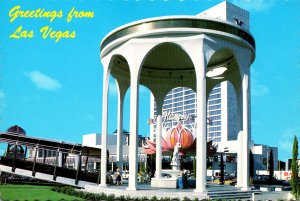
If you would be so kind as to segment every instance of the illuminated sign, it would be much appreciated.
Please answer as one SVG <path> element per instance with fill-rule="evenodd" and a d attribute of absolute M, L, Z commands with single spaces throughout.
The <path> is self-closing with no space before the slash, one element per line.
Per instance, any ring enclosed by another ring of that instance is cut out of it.
<path fill-rule="evenodd" d="M 194 115 L 184 114 L 177 113 L 173 113 L 169 111 L 167 112 L 163 112 L 162 116 L 163 120 L 163 122 L 172 120 L 177 121 L 186 120 L 184 121 L 190 120 L 194 120 Z"/>

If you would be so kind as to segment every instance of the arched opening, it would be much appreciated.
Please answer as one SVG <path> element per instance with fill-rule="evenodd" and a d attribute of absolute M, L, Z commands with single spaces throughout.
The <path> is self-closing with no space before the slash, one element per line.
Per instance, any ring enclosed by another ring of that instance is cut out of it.
<path fill-rule="evenodd" d="M 102 148 L 109 150 L 110 154 L 106 156 L 102 154 L 103 158 L 107 157 L 106 163 L 104 165 L 104 160 L 101 159 L 101 173 L 102 177 L 106 175 L 106 184 L 112 184 L 116 182 L 112 179 L 117 168 L 118 169 L 123 170 L 123 154 L 124 145 L 126 145 L 126 135 L 128 134 L 126 130 L 124 130 L 123 122 L 124 100 L 125 94 L 128 89 L 130 81 L 130 74 L 128 62 L 126 60 L 122 55 L 113 55 L 110 59 L 108 66 L 105 69 L 104 73 L 106 73 L 104 76 L 104 100 L 103 117 L 102 131 L 101 142 Z M 102 185 L 104 182 L 102 178 L 101 183 Z M 106 143 L 103 142 L 105 138 Z M 115 107 L 116 104 L 119 107 Z"/>
<path fill-rule="evenodd" d="M 186 87 L 195 88 L 195 79 L 196 79 L 194 66 L 188 54 L 178 44 L 172 43 L 162 43 L 152 48 L 144 58 L 140 72 L 140 83 L 147 87 L 153 92 L 154 96 L 161 94 L 160 96 L 166 96 L 167 92 L 176 87 Z"/>
<path fill-rule="evenodd" d="M 222 49 L 215 52 L 211 57 L 208 63 L 208 67 L 207 71 L 212 75 L 213 71 L 222 73 L 214 75 L 215 76 L 207 76 L 207 94 L 209 94 L 207 98 L 207 116 L 209 120 L 209 123 L 207 127 L 207 140 L 212 140 L 218 144 L 217 154 L 213 157 L 208 166 L 208 169 L 212 169 L 215 173 L 221 171 L 220 162 L 222 156 L 224 167 L 225 177 L 231 178 L 235 181 L 237 177 L 238 135 L 241 129 L 241 104 L 239 100 L 241 91 L 241 81 L 240 70 L 233 52 L 229 49 Z"/>
<path fill-rule="evenodd" d="M 180 122 L 175 117 L 181 117 L 187 115 L 191 115 L 190 119 L 181 119 L 183 124 L 191 125 L 187 122 L 195 115 L 195 109 L 193 111 L 183 107 L 184 95 L 185 91 L 190 91 L 190 88 L 195 89 L 195 81 L 196 79 L 194 66 L 189 56 L 178 44 L 172 43 L 163 43 L 153 47 L 144 58 L 140 71 L 140 83 L 143 84 L 149 88 L 153 94 L 154 99 L 153 104 L 153 117 L 156 117 L 156 124 L 154 130 L 155 134 L 153 138 L 156 144 L 156 162 L 155 166 L 157 179 L 166 174 L 166 170 L 175 169 L 179 171 L 180 165 L 178 161 L 174 164 L 172 158 L 172 168 L 170 166 L 171 155 L 173 154 L 173 158 L 176 148 L 172 149 L 171 153 L 167 151 L 167 155 L 161 153 L 162 149 L 166 152 L 166 146 L 168 143 L 165 139 L 166 131 Z M 186 101 L 195 101 L 195 95 L 189 96 Z M 190 144 L 193 144 L 193 139 L 192 134 L 190 134 L 191 141 Z M 167 117 L 169 120 L 172 115 L 174 118 L 170 121 L 166 121 Z M 164 166 L 169 163 L 168 167 Z M 164 169 L 163 173 L 160 171 Z"/>

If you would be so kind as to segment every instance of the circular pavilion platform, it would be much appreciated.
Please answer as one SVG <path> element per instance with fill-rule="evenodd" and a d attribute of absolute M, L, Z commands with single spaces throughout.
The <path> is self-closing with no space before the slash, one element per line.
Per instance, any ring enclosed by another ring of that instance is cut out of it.
<path fill-rule="evenodd" d="M 206 185 L 206 192 L 202 193 L 195 192 L 193 188 L 181 189 L 156 188 L 155 188 L 148 184 L 138 184 L 136 191 L 132 191 L 126 190 L 127 186 L 128 185 L 100 187 L 102 186 L 92 185 L 86 186 L 85 191 L 95 193 L 104 193 L 108 195 L 113 194 L 118 197 L 121 196 L 126 196 L 124 197 L 130 196 L 132 199 L 137 198 L 142 198 L 151 200 L 155 195 L 157 199 L 165 198 L 176 199 L 184 200 L 182 199 L 188 198 L 194 201 L 196 197 L 198 200 L 211 199 L 217 199 L 240 200 L 252 200 L 252 194 L 259 191 L 255 190 L 244 191 L 240 188 L 228 185 L 220 185 L 211 183 Z"/>

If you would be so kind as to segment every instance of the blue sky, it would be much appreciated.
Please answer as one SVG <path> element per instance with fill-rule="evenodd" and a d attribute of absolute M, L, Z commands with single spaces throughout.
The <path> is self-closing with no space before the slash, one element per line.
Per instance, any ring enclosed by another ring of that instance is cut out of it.
<path fill-rule="evenodd" d="M 150 17 L 173 15 L 195 15 L 222 1 L 216 0 L 89 0 L 29 0 L 25 1 L 15 0 L 0 0 L 0 22 L 2 26 L 0 37 L 0 61 L 1 85 L 0 90 L 1 108 L 0 131 L 5 131 L 8 127 L 17 124 L 24 128 L 30 136 L 57 139 L 73 142 L 81 142 L 83 134 L 101 132 L 102 88 L 102 66 L 99 58 L 101 41 L 106 34 L 117 27 L 130 22 Z M 279 158 L 283 160 L 291 157 L 292 140 L 294 135 L 300 136 L 300 55 L 300 0 L 232 0 L 231 2 L 249 11 L 250 15 L 250 31 L 255 37 L 257 46 L 256 59 L 251 68 L 252 79 L 251 84 L 252 139 L 257 143 L 279 147 Z M 54 19 L 52 23 L 46 18 L 41 19 L 19 18 L 10 23 L 9 11 L 16 5 L 20 5 L 22 10 L 34 10 L 41 8 L 52 11 L 63 11 L 64 17 Z M 149 133 L 147 122 L 149 115 L 149 90 L 141 87 L 140 99 L 144 104 L 140 107 L 139 120 L 139 133 L 145 135 Z M 39 30 L 45 26 L 50 26 L 53 30 L 76 31 L 76 39 L 62 39 L 56 42 L 52 39 L 43 39 Z M 109 132 L 113 132 L 116 128 L 116 91 L 112 87 L 110 91 L 109 126 Z M 66 16 L 73 6 L 78 10 L 93 11 L 96 17 L 89 19 L 73 19 L 70 23 L 66 23 Z M 25 29 L 34 31 L 34 37 L 30 39 L 12 39 L 8 37 L 21 25 Z M 127 93 L 125 104 L 125 115 L 124 128 L 129 130 L 129 102 Z M 111 78 L 110 82 L 113 87 L 115 82 Z"/>

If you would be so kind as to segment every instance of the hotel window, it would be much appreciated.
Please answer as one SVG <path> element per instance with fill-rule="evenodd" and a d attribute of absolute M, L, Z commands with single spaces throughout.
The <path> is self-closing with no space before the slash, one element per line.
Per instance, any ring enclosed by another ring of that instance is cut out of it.
<path fill-rule="evenodd" d="M 165 105 L 164 104 L 163 109 L 168 109 L 172 107 L 172 105 L 170 104 L 169 105 Z"/>
<path fill-rule="evenodd" d="M 177 102 L 179 103 L 174 103 L 173 106 L 174 107 L 182 106 L 184 104 L 181 102 Z"/>
<path fill-rule="evenodd" d="M 184 101 L 185 106 L 186 105 L 190 104 L 195 103 L 195 99 L 191 99 L 191 100 Z"/>
<path fill-rule="evenodd" d="M 214 132 L 215 137 L 220 137 L 221 136 L 221 132 Z"/>
<path fill-rule="evenodd" d="M 218 99 L 214 100 L 210 100 L 208 104 L 211 105 L 216 104 L 220 104 L 221 103 L 221 99 Z"/>
<path fill-rule="evenodd" d="M 174 94 L 174 97 L 178 97 L 182 96 L 182 92 L 181 92 Z"/>
<path fill-rule="evenodd" d="M 188 90 L 184 92 L 184 95 L 186 95 L 194 93 L 192 90 Z"/>
<path fill-rule="evenodd" d="M 221 96 L 221 94 L 213 94 L 215 95 L 211 95 L 210 94 L 209 99 L 214 99 L 222 97 Z"/>
<path fill-rule="evenodd" d="M 221 107 L 220 103 L 219 105 L 209 106 L 209 110 L 214 110 L 222 108 Z"/>
<path fill-rule="evenodd" d="M 186 110 L 185 112 L 188 114 L 194 114 L 195 113 L 195 109 L 191 109 L 193 110 Z"/>
<path fill-rule="evenodd" d="M 180 92 L 184 89 L 181 87 L 179 87 L 172 90 L 176 93 L 176 92 Z"/>
<path fill-rule="evenodd" d="M 221 116 L 211 116 L 213 117 L 208 117 L 210 118 L 214 121 L 222 119 L 221 118 Z"/>
<path fill-rule="evenodd" d="M 209 115 L 216 115 L 221 114 L 221 110 L 216 110 L 215 111 L 211 111 L 210 110 Z"/>
<path fill-rule="evenodd" d="M 211 126 L 217 126 L 221 125 L 221 121 L 213 121 Z"/>
<path fill-rule="evenodd" d="M 165 98 L 166 99 L 171 99 L 172 98 L 172 94 L 167 94 Z"/>
<path fill-rule="evenodd" d="M 220 93 L 221 92 L 221 88 L 215 88 L 209 93 L 211 94 Z"/>
<path fill-rule="evenodd" d="M 190 109 L 196 108 L 195 107 L 195 105 L 186 105 L 188 106 L 184 106 L 184 108 L 185 110 Z"/>
<path fill-rule="evenodd" d="M 186 95 L 185 99 L 191 99 L 195 98 L 195 94 L 191 94 L 187 96 Z"/>
<path fill-rule="evenodd" d="M 167 104 L 172 103 L 172 100 L 164 100 L 164 104 Z"/>
<path fill-rule="evenodd" d="M 220 131 L 221 129 L 219 126 L 217 127 L 211 127 L 210 126 L 209 131 Z"/>
<path fill-rule="evenodd" d="M 217 137 L 219 138 L 214 138 L 213 141 L 216 142 L 221 142 L 221 138 Z"/>
<path fill-rule="evenodd" d="M 173 111 L 177 112 L 183 110 L 183 107 L 176 107 L 178 108 L 174 108 Z"/>
<path fill-rule="evenodd" d="M 180 98 L 176 98 L 175 97 L 174 102 L 182 101 L 183 99 L 183 97 L 178 97 Z"/>

